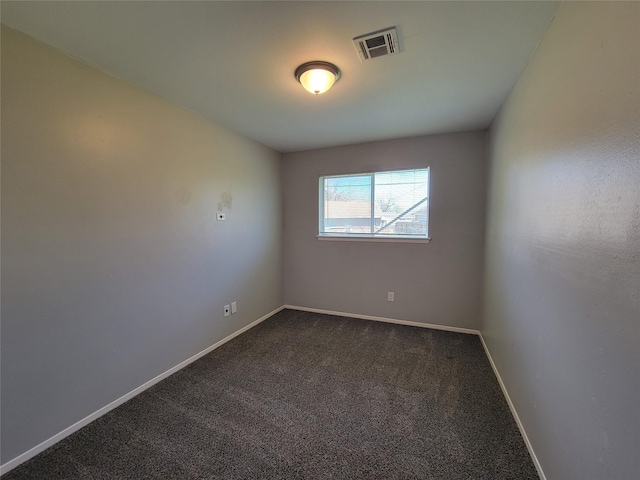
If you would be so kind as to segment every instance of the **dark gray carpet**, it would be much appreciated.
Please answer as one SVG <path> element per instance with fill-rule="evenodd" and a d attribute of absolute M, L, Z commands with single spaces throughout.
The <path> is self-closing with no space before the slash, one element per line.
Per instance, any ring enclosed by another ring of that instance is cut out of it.
<path fill-rule="evenodd" d="M 3 476 L 2 480 L 27 479 L 476 479 L 538 479 L 534 467 L 477 336 L 288 310 L 284 310 L 116 409 Z"/>

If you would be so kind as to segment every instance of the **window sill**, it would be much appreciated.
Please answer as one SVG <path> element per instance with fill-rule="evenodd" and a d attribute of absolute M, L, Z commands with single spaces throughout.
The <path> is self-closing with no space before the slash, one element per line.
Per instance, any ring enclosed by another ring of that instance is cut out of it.
<path fill-rule="evenodd" d="M 323 241 L 335 241 L 358 242 L 367 242 L 390 243 L 421 243 L 425 244 L 430 242 L 431 238 L 413 238 L 391 237 L 364 237 L 366 236 L 358 237 L 335 236 L 323 235 L 316 235 L 317 239 Z"/>

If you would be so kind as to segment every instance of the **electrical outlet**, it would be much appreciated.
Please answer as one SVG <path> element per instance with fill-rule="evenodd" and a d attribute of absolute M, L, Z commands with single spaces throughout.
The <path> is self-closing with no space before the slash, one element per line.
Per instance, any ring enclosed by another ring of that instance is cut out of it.
<path fill-rule="evenodd" d="M 394 292 L 388 292 L 388 296 L 387 300 L 390 302 L 394 302 L 395 296 Z"/>
<path fill-rule="evenodd" d="M 236 301 L 235 301 L 231 303 L 231 314 L 235 314 L 237 311 L 237 305 Z"/>
<path fill-rule="evenodd" d="M 230 315 L 230 309 L 229 305 L 225 305 L 224 308 L 224 317 L 226 317 Z"/>
<path fill-rule="evenodd" d="M 226 216 L 225 213 L 221 212 L 218 212 L 216 217 L 217 221 L 224 221 L 226 220 Z"/>

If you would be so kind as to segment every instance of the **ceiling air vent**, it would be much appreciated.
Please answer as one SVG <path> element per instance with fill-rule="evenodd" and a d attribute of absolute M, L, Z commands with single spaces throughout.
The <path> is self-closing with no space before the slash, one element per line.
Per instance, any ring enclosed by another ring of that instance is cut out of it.
<path fill-rule="evenodd" d="M 363 35 L 358 36 L 353 39 L 354 44 L 360 58 L 361 62 L 399 53 L 399 47 L 396 27 L 391 27 Z"/>

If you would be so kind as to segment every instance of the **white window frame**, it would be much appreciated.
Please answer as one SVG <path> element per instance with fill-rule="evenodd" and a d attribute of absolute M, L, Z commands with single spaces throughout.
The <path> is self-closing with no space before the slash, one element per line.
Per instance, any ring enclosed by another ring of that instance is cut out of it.
<path fill-rule="evenodd" d="M 319 177 L 318 200 L 318 240 L 339 241 L 350 241 L 389 242 L 412 243 L 428 243 L 432 239 L 429 235 L 430 205 L 431 190 L 430 192 L 431 174 L 430 167 L 422 167 L 418 168 L 347 174 L 323 175 Z M 426 201 L 427 205 L 427 219 L 426 223 L 427 230 L 427 234 L 410 234 L 400 235 L 378 234 L 375 230 L 375 207 L 376 203 L 375 192 L 375 175 L 383 173 L 408 172 L 406 171 L 427 171 L 427 177 L 428 193 L 426 198 L 413 206 L 408 210 L 401 213 L 383 228 L 386 228 L 402 217 L 409 211 L 417 207 Z M 331 233 L 323 232 L 324 220 L 324 205 L 325 179 L 335 178 L 360 177 L 371 176 L 371 229 L 375 233 Z"/>

